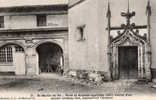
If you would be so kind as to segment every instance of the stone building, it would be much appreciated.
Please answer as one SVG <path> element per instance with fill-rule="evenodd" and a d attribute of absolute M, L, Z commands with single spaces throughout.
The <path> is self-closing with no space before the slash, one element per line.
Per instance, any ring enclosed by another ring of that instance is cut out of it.
<path fill-rule="evenodd" d="M 130 79 L 134 79 L 151 81 L 152 79 L 156 78 L 156 52 L 155 48 L 156 36 L 155 20 L 156 12 L 156 1 L 152 0 L 69 0 L 69 4 L 60 2 L 68 0 L 56 0 L 54 3 L 50 4 L 49 3 L 43 4 L 38 3 L 39 5 L 29 3 L 29 5 L 20 5 L 6 6 L 1 6 L 0 9 L 0 72 L 12 72 L 18 75 L 38 75 L 42 73 L 58 73 L 71 74 L 82 78 L 100 76 L 107 80 Z"/>
<path fill-rule="evenodd" d="M 155 68 L 156 62 L 156 52 L 155 48 L 156 38 L 155 40 L 156 34 L 155 35 L 156 30 L 155 26 L 156 18 L 156 4 L 155 0 L 69 0 L 68 20 L 69 24 L 69 68 L 73 71 L 77 72 L 82 71 L 89 73 L 93 71 L 99 73 L 103 73 L 105 78 L 109 80 L 128 79 L 134 79 L 151 81 L 151 79 L 154 79 L 156 75 L 156 66 Z"/>
<path fill-rule="evenodd" d="M 12 6 L 1 6 L 0 8 L 0 72 L 12 72 L 16 74 L 17 75 L 37 75 L 41 73 L 49 73 L 47 72 L 61 73 L 67 69 L 68 65 L 68 20 L 67 16 L 68 4 L 66 3 L 62 3 L 61 1 L 58 3 L 44 4 L 40 4 L 40 2 L 31 5 L 30 1 L 28 5 L 16 5 L 17 3 L 16 4 Z M 1 5 L 4 3 L 2 1 Z"/>

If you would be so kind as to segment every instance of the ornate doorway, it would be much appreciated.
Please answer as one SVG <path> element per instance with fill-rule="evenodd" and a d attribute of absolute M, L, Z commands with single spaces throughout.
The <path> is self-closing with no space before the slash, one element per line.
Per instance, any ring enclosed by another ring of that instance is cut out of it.
<path fill-rule="evenodd" d="M 138 75 L 138 50 L 137 46 L 122 46 L 124 47 L 119 47 L 119 57 L 118 55 L 119 59 L 118 57 L 119 61 L 119 78 L 122 79 L 137 79 Z"/>
<path fill-rule="evenodd" d="M 142 79 L 148 77 L 145 75 L 149 74 L 148 72 L 150 69 L 150 67 L 148 66 L 150 62 L 148 62 L 148 54 L 146 53 L 148 49 L 148 45 L 146 41 L 142 38 L 138 37 L 135 32 L 128 30 L 126 30 L 122 35 L 116 38 L 112 41 L 111 48 L 111 65 L 112 71 L 111 71 L 113 79 L 127 78 L 125 79 L 135 78 Z"/>
<path fill-rule="evenodd" d="M 131 23 L 131 18 L 135 16 L 135 11 L 132 11 L 131 13 L 129 6 L 129 0 L 128 1 L 128 7 L 127 12 L 121 12 L 121 16 L 126 18 L 126 23 L 119 26 L 111 26 L 111 12 L 109 2 L 108 4 L 107 17 L 108 21 L 108 25 L 106 29 L 108 30 L 108 59 L 110 70 L 110 75 L 113 80 L 124 78 L 128 79 L 129 78 L 137 78 L 138 80 L 142 80 L 151 81 L 151 53 L 150 34 L 150 24 L 151 8 L 149 0 L 147 4 L 147 10 L 146 8 L 147 14 L 147 25 L 136 25 L 135 23 Z M 114 33 L 116 33 L 116 36 L 114 36 Z"/>

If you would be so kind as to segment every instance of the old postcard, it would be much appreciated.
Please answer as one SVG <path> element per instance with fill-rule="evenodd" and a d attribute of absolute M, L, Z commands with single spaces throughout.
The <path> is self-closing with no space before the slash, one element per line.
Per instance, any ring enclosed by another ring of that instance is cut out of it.
<path fill-rule="evenodd" d="M 134 100 L 138 99 L 147 100 L 156 100 L 156 91 L 156 35 L 156 0 L 0 0 L 0 100 Z"/>

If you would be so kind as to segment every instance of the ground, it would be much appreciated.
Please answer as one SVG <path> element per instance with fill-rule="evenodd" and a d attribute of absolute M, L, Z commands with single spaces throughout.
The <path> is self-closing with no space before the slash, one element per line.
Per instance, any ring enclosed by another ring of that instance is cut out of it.
<path fill-rule="evenodd" d="M 119 95 L 126 94 L 134 96 L 135 95 L 145 95 L 154 96 L 156 92 L 156 88 L 152 88 L 152 86 L 154 83 L 143 84 L 139 84 L 134 80 L 121 80 L 110 82 L 105 82 L 100 84 L 88 83 L 71 78 L 61 76 L 57 75 L 53 75 L 49 74 L 50 75 L 45 74 L 47 75 L 33 76 L 26 77 L 24 76 L 0 76 L 0 95 L 7 93 L 14 93 L 14 92 L 22 94 L 23 93 L 28 93 L 32 94 L 37 93 L 35 94 L 42 93 L 67 93 L 71 94 L 75 93 L 82 94 L 88 93 L 93 94 L 114 94 Z"/>

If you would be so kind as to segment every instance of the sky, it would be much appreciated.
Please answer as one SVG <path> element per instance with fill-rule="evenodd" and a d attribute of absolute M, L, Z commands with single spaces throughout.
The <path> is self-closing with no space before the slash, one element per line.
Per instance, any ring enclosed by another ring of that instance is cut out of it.
<path fill-rule="evenodd" d="M 36 5 L 51 5 L 55 4 L 53 5 L 58 4 L 67 4 L 68 2 L 68 0 L 0 0 L 0 7 L 6 7 L 17 6 L 21 6 L 25 5 L 23 6 Z"/>

